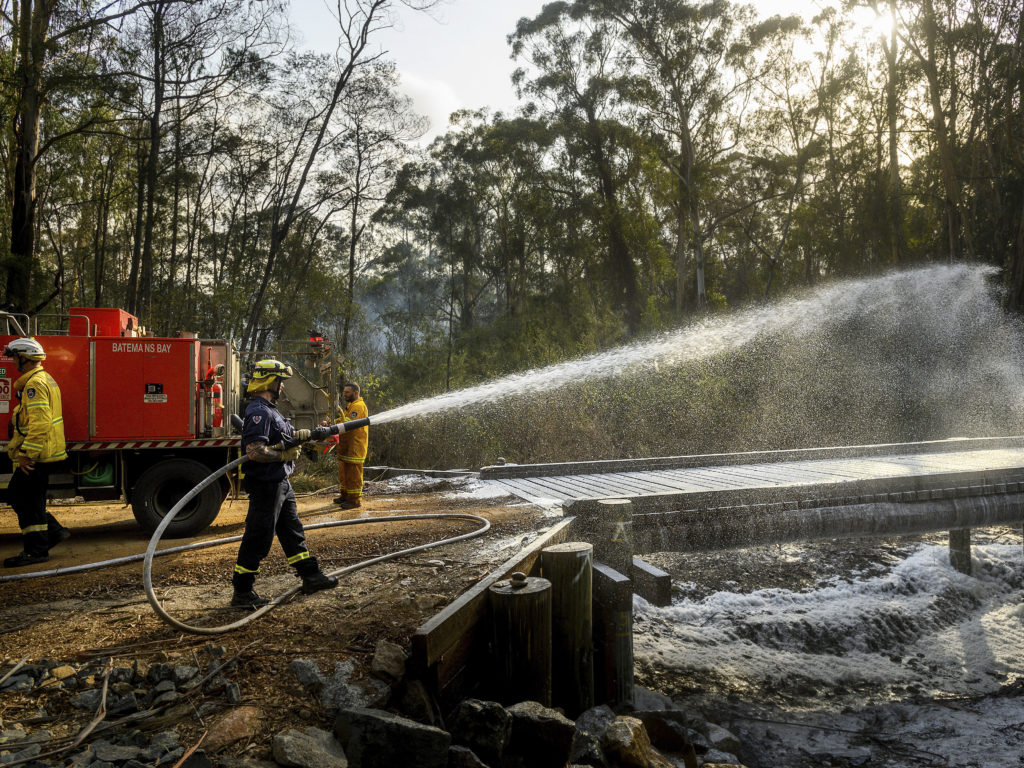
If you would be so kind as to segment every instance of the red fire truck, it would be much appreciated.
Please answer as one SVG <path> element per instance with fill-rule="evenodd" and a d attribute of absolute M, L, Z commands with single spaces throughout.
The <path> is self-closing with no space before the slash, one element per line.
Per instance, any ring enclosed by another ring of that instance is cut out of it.
<path fill-rule="evenodd" d="M 61 388 L 68 455 L 67 471 L 51 476 L 50 496 L 82 497 L 87 501 L 124 499 L 132 508 L 136 521 L 150 532 L 181 497 L 211 473 L 237 457 L 241 438 L 231 434 L 230 415 L 239 411 L 241 374 L 239 357 L 230 340 L 199 339 L 187 332 L 171 338 L 150 336 L 134 316 L 118 308 L 71 308 L 66 316 L 50 315 L 24 316 L 0 312 L 0 350 L 16 337 L 30 334 L 41 343 L 47 354 L 44 366 Z M 223 477 L 200 493 L 176 518 L 165 534 L 171 538 L 195 535 L 213 521 L 236 479 Z M 281 410 L 299 427 L 312 427 L 328 416 L 329 393 L 300 375 L 288 386 Z M 0 421 L 10 423 L 14 383 L 19 376 L 14 360 L 0 356 Z M 0 456 L 0 500 L 4 499 L 12 468 L 5 451 Z"/>

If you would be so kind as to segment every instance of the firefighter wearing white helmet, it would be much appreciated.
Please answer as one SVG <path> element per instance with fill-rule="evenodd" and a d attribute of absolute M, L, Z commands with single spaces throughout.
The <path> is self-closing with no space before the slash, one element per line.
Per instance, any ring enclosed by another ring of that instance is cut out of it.
<path fill-rule="evenodd" d="M 301 443 L 310 438 L 309 430 L 295 430 L 282 416 L 276 406 L 286 380 L 293 375 L 292 367 L 271 358 L 255 363 L 247 387 L 247 393 L 252 396 L 243 421 L 242 444 L 247 460 L 242 465 L 244 487 L 249 497 L 248 513 L 232 579 L 234 593 L 230 604 L 235 607 L 255 609 L 269 602 L 254 591 L 253 586 L 262 561 L 270 551 L 275 533 L 290 564 L 302 580 L 301 592 L 308 594 L 337 586 L 337 578 L 325 575 L 306 546 L 304 529 L 298 516 L 294 493 L 289 480 L 301 450 Z"/>
<path fill-rule="evenodd" d="M 19 403 L 15 408 L 10 421 L 11 434 L 7 449 L 13 472 L 8 488 L 8 501 L 17 514 L 23 537 L 23 552 L 4 560 L 4 567 L 19 567 L 47 561 L 52 547 L 68 538 L 71 533 L 46 511 L 46 495 L 50 475 L 57 464 L 67 458 L 64 434 L 61 395 L 58 385 L 42 366 L 47 354 L 38 341 L 29 337 L 12 340 L 3 351 L 4 355 L 15 359 L 20 376 L 13 384 Z"/>

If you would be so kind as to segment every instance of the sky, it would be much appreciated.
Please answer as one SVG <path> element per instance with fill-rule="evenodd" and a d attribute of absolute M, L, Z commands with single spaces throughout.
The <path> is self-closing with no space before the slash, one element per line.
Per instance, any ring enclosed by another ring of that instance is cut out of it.
<path fill-rule="evenodd" d="M 440 5 L 428 13 L 411 11 L 398 3 L 400 10 L 397 26 L 378 34 L 376 41 L 398 65 L 404 92 L 413 99 L 417 111 L 429 118 L 431 126 L 425 142 L 444 131 L 450 113 L 458 109 L 476 109 L 488 107 L 493 111 L 513 112 L 517 102 L 510 78 L 517 64 L 511 60 L 507 39 L 521 17 L 534 17 L 549 0 L 441 0 Z M 291 21 L 306 47 L 318 50 L 333 50 L 337 26 L 327 9 L 336 5 L 322 0 L 292 0 Z M 803 7 L 813 9 L 813 0 L 753 0 L 762 17 L 778 13 L 791 13 Z"/>

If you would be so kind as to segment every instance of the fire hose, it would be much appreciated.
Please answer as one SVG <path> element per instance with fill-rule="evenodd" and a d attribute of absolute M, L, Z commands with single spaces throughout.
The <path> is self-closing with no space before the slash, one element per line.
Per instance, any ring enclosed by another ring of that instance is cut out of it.
<path fill-rule="evenodd" d="M 152 563 L 155 556 L 214 546 L 240 540 L 241 535 L 157 551 L 156 548 L 166 529 L 188 502 L 221 476 L 243 462 L 247 458 L 243 455 L 215 471 L 184 495 L 162 520 L 154 532 L 143 558 L 143 581 L 148 601 L 156 614 L 172 627 L 189 633 L 205 635 L 221 634 L 238 629 L 261 617 L 286 601 L 301 589 L 301 585 L 296 585 L 270 600 L 268 604 L 254 611 L 238 621 L 219 626 L 201 627 L 190 625 L 176 619 L 165 610 L 155 592 L 152 579 Z M 439 519 L 468 520 L 480 523 L 480 527 L 467 533 L 388 553 L 328 572 L 328 576 L 342 576 L 370 566 L 432 548 L 480 536 L 489 530 L 491 524 L 486 518 L 466 513 L 427 513 L 421 514 L 398 515 L 333 521 L 304 526 L 306 530 L 353 525 Z M 139 560 L 138 554 L 104 562 L 4 578 L 0 577 L 0 581 L 16 578 L 33 577 L 70 573 L 106 565 L 115 565 Z M 359 419 L 313 430 L 316 439 L 323 439 L 328 436 L 367 425 L 370 419 Z M 233 423 L 241 422 L 237 415 L 232 415 Z"/>

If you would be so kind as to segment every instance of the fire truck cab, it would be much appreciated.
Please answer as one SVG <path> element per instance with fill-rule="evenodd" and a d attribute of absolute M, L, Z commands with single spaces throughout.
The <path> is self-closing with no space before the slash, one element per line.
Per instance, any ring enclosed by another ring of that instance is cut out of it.
<path fill-rule="evenodd" d="M 229 340 L 200 339 L 187 332 L 166 339 L 149 334 L 134 316 L 120 309 L 75 307 L 66 315 L 25 316 L 0 313 L 0 351 L 17 336 L 32 335 L 42 344 L 47 356 L 43 366 L 61 387 L 65 435 L 69 457 L 66 469 L 51 476 L 50 496 L 81 497 L 88 501 L 125 498 L 142 528 L 151 532 L 179 499 L 210 474 L 237 456 L 241 438 L 231 434 L 229 417 L 239 409 L 240 370 L 239 356 Z M 193 536 L 214 520 L 234 480 L 222 477 L 195 497 L 168 528 L 168 537 Z M 0 356 L 0 421 L 7 421 L 7 430 L 0 429 L 0 437 L 7 438 L 13 428 L 9 418 L 16 404 L 13 385 L 20 375 L 13 359 Z M 13 467 L 5 451 L 0 456 L 0 500 L 4 500 Z"/>

